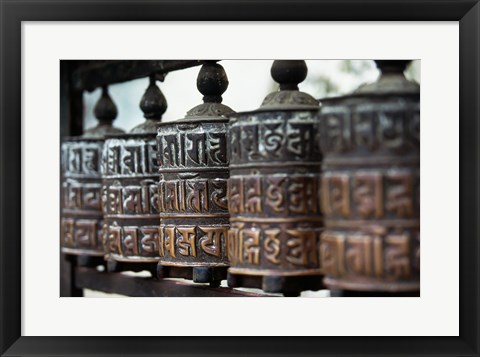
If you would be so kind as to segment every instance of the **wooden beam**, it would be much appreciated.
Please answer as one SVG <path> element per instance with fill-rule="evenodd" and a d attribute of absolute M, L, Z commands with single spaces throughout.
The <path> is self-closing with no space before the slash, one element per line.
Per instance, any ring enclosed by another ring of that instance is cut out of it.
<path fill-rule="evenodd" d="M 166 279 L 158 280 L 148 277 L 137 277 L 131 276 L 121 273 L 115 273 L 99 272 L 95 268 L 81 267 L 75 267 L 75 280 L 76 288 L 96 290 L 104 292 L 137 297 L 265 297 L 274 295 L 261 294 L 220 287 L 218 288 L 213 288 L 207 285 Z"/>

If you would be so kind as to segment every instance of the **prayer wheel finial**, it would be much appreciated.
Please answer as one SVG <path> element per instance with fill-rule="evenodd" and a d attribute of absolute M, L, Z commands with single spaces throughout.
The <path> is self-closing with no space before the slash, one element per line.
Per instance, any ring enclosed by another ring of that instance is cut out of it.
<path fill-rule="evenodd" d="M 168 106 L 165 98 L 159 87 L 156 84 L 156 80 L 154 75 L 151 75 L 149 85 L 141 99 L 140 103 L 140 107 L 144 114 L 144 117 L 149 120 L 155 120 L 160 121 L 163 115 L 166 111 Z"/>
<path fill-rule="evenodd" d="M 308 71 L 306 64 L 304 60 L 275 60 L 271 68 L 271 76 L 276 82 L 280 84 L 280 90 L 298 90 L 298 84 L 304 81 L 306 78 Z"/>
<path fill-rule="evenodd" d="M 227 90 L 229 83 L 226 73 L 223 67 L 219 64 L 213 61 L 207 61 L 201 68 L 197 78 L 197 87 L 200 92 L 204 95 L 203 100 L 206 103 L 222 103 L 222 94 Z"/>
<path fill-rule="evenodd" d="M 110 124 L 114 121 L 118 114 L 117 108 L 115 104 L 111 98 L 108 91 L 108 87 L 104 86 L 106 87 L 102 87 L 102 92 L 101 96 L 95 106 L 94 111 L 95 116 L 101 124 Z"/>

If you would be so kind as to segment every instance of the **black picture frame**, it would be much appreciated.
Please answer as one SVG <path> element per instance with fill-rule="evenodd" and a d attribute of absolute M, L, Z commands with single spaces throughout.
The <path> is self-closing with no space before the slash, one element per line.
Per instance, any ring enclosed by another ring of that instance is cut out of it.
<path fill-rule="evenodd" d="M 60 1 L 42 0 L 36 1 L 0 0 L 1 23 L 0 62 L 1 93 L 0 148 L 0 285 L 1 289 L 0 320 L 0 353 L 4 356 L 118 356 L 148 355 L 179 356 L 244 356 L 283 355 L 300 356 L 315 355 L 370 356 L 375 355 L 388 356 L 479 356 L 479 246 L 478 242 L 479 170 L 479 129 L 480 5 L 477 0 L 368 0 L 364 1 L 346 0 L 196 0 L 113 1 L 69 0 Z M 346 21 L 459 21 L 460 35 L 460 161 L 460 337 L 197 337 L 21 337 L 21 178 L 21 21 L 94 21 L 138 21 L 179 20 L 190 21 L 213 20 L 236 21 L 290 21 L 315 20 Z"/>

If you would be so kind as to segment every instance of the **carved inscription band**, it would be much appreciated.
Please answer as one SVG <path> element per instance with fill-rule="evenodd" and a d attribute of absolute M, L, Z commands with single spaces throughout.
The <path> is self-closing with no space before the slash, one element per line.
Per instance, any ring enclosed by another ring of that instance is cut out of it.
<path fill-rule="evenodd" d="M 265 215 L 271 215 L 271 217 L 280 216 L 286 218 L 301 216 L 313 216 L 319 219 L 320 205 L 320 177 L 318 174 L 302 175 L 297 174 L 295 175 L 275 174 L 271 175 L 233 175 L 229 181 L 229 210 L 231 214 L 242 215 L 239 217 L 265 217 Z"/>
<path fill-rule="evenodd" d="M 229 130 L 229 137 L 230 163 L 232 167 L 239 167 L 246 166 L 251 167 L 252 163 L 265 164 L 276 162 L 283 163 L 287 161 L 298 164 L 311 162 L 320 164 L 320 152 L 316 123 L 310 112 L 295 112 L 294 117 L 288 112 L 276 112 L 272 113 L 245 114 L 244 118 L 233 118 Z"/>
<path fill-rule="evenodd" d="M 332 288 L 352 290 L 377 291 L 404 291 L 419 290 L 420 256 L 420 238 L 418 230 L 391 230 L 386 234 L 369 234 L 358 231 L 333 231 L 328 229 L 322 234 L 321 249 L 322 268 L 327 276 L 326 283 Z"/>

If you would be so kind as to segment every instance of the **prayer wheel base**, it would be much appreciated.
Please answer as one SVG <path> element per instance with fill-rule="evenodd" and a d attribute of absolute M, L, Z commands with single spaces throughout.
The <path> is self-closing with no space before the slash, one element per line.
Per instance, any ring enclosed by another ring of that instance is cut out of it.
<path fill-rule="evenodd" d="M 103 266 L 105 265 L 105 261 L 103 257 L 103 256 L 80 255 L 79 255 L 77 256 L 76 257 L 77 265 L 81 267 L 96 267 L 101 265 Z"/>
<path fill-rule="evenodd" d="M 127 262 L 117 261 L 109 259 L 110 260 L 106 260 L 107 271 L 110 273 L 115 273 L 128 271 L 135 272 L 147 271 L 151 273 L 155 278 L 156 274 L 156 262 Z"/>
<path fill-rule="evenodd" d="M 103 266 L 105 265 L 105 261 L 103 256 L 88 255 L 80 254 L 73 254 L 63 253 L 67 261 L 75 265 L 75 266 L 84 267 L 96 268 L 96 267 L 101 265 Z"/>
<path fill-rule="evenodd" d="M 321 277 L 316 275 L 283 276 L 275 275 L 267 275 L 261 276 L 237 274 L 229 272 L 227 280 L 228 286 L 233 288 L 237 287 L 262 289 L 265 293 L 279 293 L 289 297 L 295 297 L 300 296 L 300 293 L 307 290 L 316 291 L 324 288 Z"/>
<path fill-rule="evenodd" d="M 409 281 L 394 281 L 388 282 L 372 279 L 358 279 L 355 281 L 352 279 L 338 279 L 327 277 L 325 277 L 323 281 L 324 285 L 333 292 L 339 292 L 340 295 L 335 296 L 354 296 L 362 297 L 373 296 L 377 297 L 400 296 L 419 296 L 420 288 L 420 282 L 415 280 Z"/>
<path fill-rule="evenodd" d="M 398 292 L 381 292 L 363 291 L 341 290 L 330 290 L 330 297 L 420 297 L 420 291 Z"/>
<path fill-rule="evenodd" d="M 156 276 L 158 279 L 171 278 L 181 278 L 191 280 L 196 283 L 209 283 L 213 287 L 219 287 L 222 280 L 227 279 L 227 271 L 228 267 L 224 266 L 219 267 L 197 266 L 190 267 L 180 266 L 167 266 L 158 264 L 156 268 Z"/>

